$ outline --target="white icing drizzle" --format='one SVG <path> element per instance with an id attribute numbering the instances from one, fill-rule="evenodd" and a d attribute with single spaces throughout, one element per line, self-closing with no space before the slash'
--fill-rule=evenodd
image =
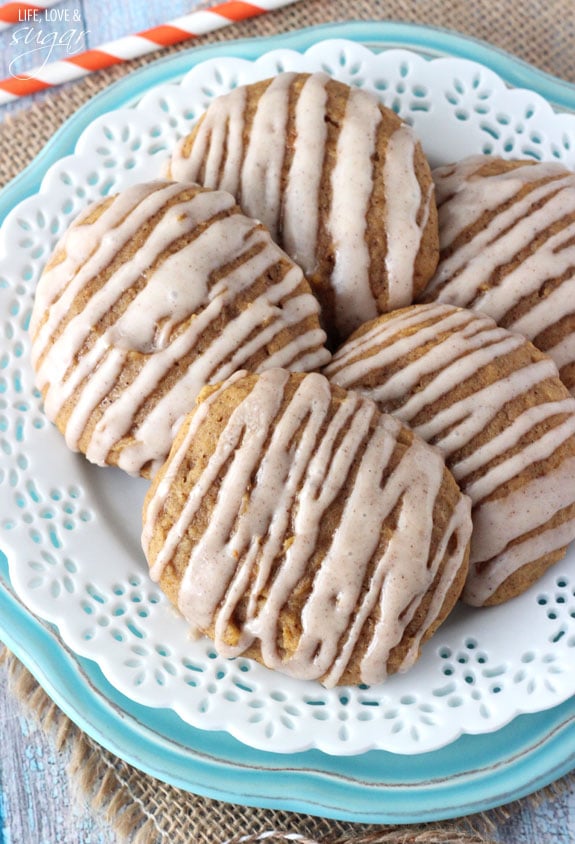
<path id="1" fill-rule="evenodd" d="M 306 81 L 296 102 L 295 121 L 296 143 L 294 147 L 289 179 L 286 184 L 281 225 L 284 246 L 293 259 L 300 265 L 305 273 L 311 275 L 316 267 L 316 243 L 318 234 L 319 216 L 318 202 L 327 134 L 327 124 L 317 116 L 325 113 L 327 100 L 326 83 L 324 74 L 311 74 Z"/>
<path id="2" fill-rule="evenodd" d="M 162 206 L 182 189 L 179 185 L 163 185 L 159 182 L 154 184 L 139 185 L 115 199 L 95 223 L 88 225 L 82 224 L 91 209 L 81 216 L 67 231 L 56 247 L 56 254 L 65 247 L 65 257 L 62 262 L 46 270 L 36 291 L 30 329 L 36 341 L 31 353 L 35 362 L 58 324 L 69 310 L 74 299 L 85 284 L 93 266 L 98 271 L 110 264 L 116 254 L 133 236 L 133 229 L 129 221 L 130 213 L 139 207 L 141 215 L 154 216 Z M 146 268 L 134 266 L 135 278 Z M 48 317 L 38 331 L 38 327 L 47 313 Z M 130 267 L 126 267 L 125 272 L 130 273 Z"/>
<path id="3" fill-rule="evenodd" d="M 285 138 L 288 118 L 289 94 L 290 86 L 296 77 L 296 73 L 284 73 L 275 77 L 259 99 L 241 169 L 239 201 L 244 212 L 263 221 L 273 237 L 277 241 L 281 201 L 281 174 L 285 149 L 284 143 L 274 143 L 275 139 Z"/>
<path id="4" fill-rule="evenodd" d="M 553 473 L 525 484 L 514 495 L 490 500 L 482 503 L 473 510 L 473 529 L 470 559 L 470 572 L 462 597 L 468 604 L 481 606 L 512 571 L 545 555 L 565 548 L 575 537 L 574 518 L 567 519 L 554 527 L 550 523 L 555 514 L 573 505 L 573 493 L 575 473 L 575 459 L 571 458 L 562 463 Z M 493 524 L 503 524 L 510 523 L 514 526 L 513 535 L 508 538 L 516 541 L 512 544 L 504 543 L 500 530 L 493 530 Z M 479 564 L 485 554 L 491 559 L 489 565 L 483 567 Z M 522 534 L 532 530 L 538 530 L 535 534 L 522 540 Z M 475 548 L 478 543 L 482 543 L 481 551 Z"/>
<path id="5" fill-rule="evenodd" d="M 446 207 L 444 213 L 449 224 L 441 233 L 443 247 L 450 244 L 458 232 L 472 224 L 477 218 L 477 201 L 484 210 L 494 210 L 510 200 L 526 185 L 545 179 L 560 179 L 566 175 L 565 167 L 557 163 L 540 163 L 525 161 L 525 166 L 511 170 L 501 176 L 490 176 L 491 184 L 489 191 L 485 191 L 482 181 L 483 177 L 476 177 L 478 171 L 494 160 L 488 156 L 480 155 L 472 155 L 462 160 L 455 165 L 448 165 L 436 168 L 433 172 L 437 205 Z M 464 183 L 466 189 L 462 192 Z"/>
<path id="6" fill-rule="evenodd" d="M 69 447 L 76 449 L 92 414 L 113 388 L 133 355 L 139 355 L 142 365 L 134 378 L 105 410 L 93 430 L 85 453 L 92 462 L 104 464 L 112 447 L 132 430 L 136 413 L 186 355 L 202 345 L 202 349 L 133 432 L 133 441 L 123 449 L 117 464 L 136 475 L 147 462 L 161 462 L 169 450 L 175 428 L 205 383 L 226 378 L 287 328 L 295 328 L 260 368 L 279 365 L 296 369 L 315 368 L 330 357 L 322 345 L 326 336 L 318 326 L 305 331 L 297 328 L 302 320 L 319 312 L 312 294 L 293 295 L 302 280 L 302 272 L 295 265 L 257 297 L 248 293 L 253 284 L 284 257 L 263 228 L 235 210 L 233 197 L 221 191 L 200 191 L 191 199 L 178 199 L 190 186 L 158 182 L 129 189 L 120 194 L 92 225 L 73 225 L 63 242 L 66 258 L 46 271 L 39 284 L 33 319 L 33 355 L 39 387 L 45 390 L 45 411 L 55 420 L 67 400 L 76 397 L 65 433 Z M 111 264 L 120 249 L 155 215 L 162 216 L 128 261 L 115 268 L 99 289 L 91 294 L 78 314 L 63 324 L 73 302 Z M 206 344 L 213 323 L 239 295 L 247 295 L 251 305 L 229 318 L 224 328 Z M 115 321 L 98 336 L 97 326 L 124 294 L 138 286 L 139 291 Z M 170 247 L 181 238 L 177 250 L 170 253 Z M 41 322 L 46 304 L 50 302 L 45 321 Z M 193 315 L 184 330 L 178 328 Z"/>
<path id="7" fill-rule="evenodd" d="M 489 159 L 477 155 L 451 167 L 438 168 L 434 173 L 439 212 L 441 258 L 435 275 L 425 290 L 425 297 L 481 311 L 537 343 L 539 335 L 575 310 L 575 175 L 556 163 L 529 164 L 498 175 L 478 176 L 477 172 Z M 575 362 L 575 347 L 568 334 L 550 347 L 541 346 L 562 367 Z M 449 255 L 442 253 L 486 213 L 491 215 L 489 222 Z M 524 257 L 516 269 L 505 271 L 503 277 L 491 282 L 498 272 L 529 247 L 538 236 L 544 238 L 540 244 Z M 512 318 L 509 313 L 526 297 L 540 292 L 538 299 L 524 313 Z M 551 292 L 545 289 L 546 283 L 565 274 L 566 278 Z M 532 188 L 520 199 L 519 192 L 527 187 Z M 563 227 L 551 234 L 551 227 L 558 224 Z M 574 392 L 575 384 L 567 383 Z"/>
<path id="8" fill-rule="evenodd" d="M 173 178 L 203 182 L 208 187 L 222 187 L 234 193 L 245 212 L 263 221 L 287 252 L 310 276 L 319 270 L 318 242 L 320 193 L 327 138 L 327 88 L 330 78 L 324 73 L 311 74 L 305 81 L 293 107 L 294 136 L 292 158 L 284 185 L 280 179 L 285 155 L 291 91 L 298 74 L 283 73 L 274 78 L 259 99 L 246 142 L 246 87 L 239 88 L 213 101 L 199 125 L 192 144 L 184 138 L 172 156 L 170 171 Z M 382 311 L 412 302 L 414 266 L 433 200 L 433 190 L 423 199 L 414 168 L 416 141 L 409 126 L 400 126 L 389 139 L 384 166 L 385 217 L 382 221 L 382 233 L 387 230 L 387 302 L 384 288 L 379 303 L 371 288 L 371 259 L 366 237 L 366 221 L 374 186 L 374 156 L 377 133 L 383 114 L 377 100 L 366 92 L 351 86 L 337 139 L 336 152 L 330 175 L 332 199 L 324 225 L 333 242 L 334 266 L 329 281 L 334 292 L 337 330 L 344 335 Z"/>
<path id="9" fill-rule="evenodd" d="M 323 371 L 332 381 L 347 389 L 356 390 L 376 401 L 382 410 L 390 410 L 426 440 L 433 442 L 444 454 L 448 465 L 464 492 L 472 498 L 474 526 L 470 572 L 464 596 L 469 603 L 483 603 L 529 556 L 531 545 L 535 554 L 536 538 L 523 535 L 544 525 L 557 511 L 575 503 L 575 461 L 568 461 L 547 475 L 501 493 L 502 488 L 530 466 L 546 459 L 575 436 L 575 398 L 528 404 L 511 422 L 506 419 L 505 407 L 513 398 L 530 395 L 539 384 L 558 377 L 556 364 L 549 358 L 533 361 L 463 398 L 451 400 L 442 410 L 434 407 L 460 384 L 491 363 L 503 358 L 526 343 L 523 337 L 498 327 L 491 318 L 439 303 L 409 307 L 374 323 L 365 334 L 346 342 Z M 502 430 L 463 458 L 457 455 L 495 419 L 501 420 Z M 547 432 L 529 441 L 528 437 L 535 426 L 555 418 L 556 424 Z M 575 539 L 575 517 L 561 533 Z M 560 496 L 548 494 L 553 485 L 563 488 Z M 420 355 L 410 362 L 407 357 L 420 351 Z M 395 374 L 385 371 L 393 365 Z M 524 445 L 513 454 L 521 440 Z"/>
<path id="10" fill-rule="evenodd" d="M 416 176 L 414 159 L 416 148 L 416 139 L 410 127 L 404 126 L 390 136 L 387 148 L 383 176 L 386 189 L 386 221 L 387 251 L 385 260 L 388 283 L 388 310 L 393 310 L 412 303 L 413 297 L 414 266 L 428 218 L 431 204 L 433 187 L 426 199 L 422 221 L 418 223 L 417 216 L 422 204 L 422 192 Z"/>
<path id="11" fill-rule="evenodd" d="M 336 685 L 345 671 L 368 616 L 376 619 L 375 629 L 360 665 L 361 682 L 378 683 L 386 677 L 389 656 L 433 583 L 442 562 L 444 568 L 424 621 L 411 643 L 400 670 L 406 670 L 417 657 L 421 639 L 437 617 L 463 561 L 470 533 L 469 499 L 461 495 L 434 556 L 430 559 L 433 512 L 445 469 L 440 453 L 415 437 L 389 476 L 385 477 L 401 426 L 395 418 L 379 415 L 374 404 L 350 392 L 334 413 L 328 381 L 317 373 L 306 375 L 288 404 L 280 414 L 289 375 L 280 369 L 263 372 L 249 393 L 233 410 L 203 471 L 188 494 L 151 566 L 152 579 L 159 580 L 217 478 L 219 491 L 205 531 L 192 548 L 179 591 L 178 607 L 197 633 L 214 627 L 216 648 L 226 656 L 238 655 L 257 640 L 265 665 L 297 677 L 320 679 L 327 686 Z M 183 425 L 179 443 L 147 499 L 144 515 L 143 545 L 149 556 L 155 525 L 170 497 L 170 491 L 184 470 L 186 457 L 216 398 L 212 394 Z M 301 635 L 293 652 L 286 656 L 278 642 L 281 612 L 309 567 L 327 510 L 341 494 L 346 502 L 301 611 Z M 247 607 L 236 647 L 224 642 L 224 634 L 241 598 Z M 399 504 L 398 524 L 386 546 L 380 547 L 382 524 Z M 348 478 L 354 460 L 361 461 L 353 483 Z M 458 537 L 453 551 L 447 551 L 452 536 Z M 369 565 L 372 574 L 362 595 Z"/>
<path id="12" fill-rule="evenodd" d="M 243 158 L 243 115 L 246 97 L 246 87 L 238 87 L 232 97 L 220 98 L 213 100 L 197 134 L 194 144 L 189 153 L 189 176 L 178 175 L 176 161 L 178 153 L 185 144 L 187 138 L 183 138 L 170 165 L 170 176 L 179 180 L 197 182 L 199 178 L 199 174 L 203 167 L 202 183 L 205 187 L 227 191 L 235 197 L 239 197 L 240 187 L 241 162 Z"/>
<path id="13" fill-rule="evenodd" d="M 370 287 L 370 257 L 368 244 L 366 240 L 367 212 L 373 187 L 373 169 L 372 160 L 376 145 L 377 129 L 382 119 L 381 111 L 374 99 L 361 90 L 351 89 L 348 97 L 344 119 L 338 136 L 335 163 L 331 175 L 332 202 L 327 223 L 335 252 L 335 261 L 331 282 L 335 295 L 335 319 L 337 328 L 342 336 L 347 336 L 360 324 L 376 316 L 378 312 L 377 303 Z M 386 194 L 388 212 L 393 207 L 390 197 Z"/>
<path id="14" fill-rule="evenodd" d="M 565 366 L 575 361 L 575 333 L 573 333 L 564 337 L 552 347 L 547 349 L 546 353 L 552 357 L 560 370 Z"/>

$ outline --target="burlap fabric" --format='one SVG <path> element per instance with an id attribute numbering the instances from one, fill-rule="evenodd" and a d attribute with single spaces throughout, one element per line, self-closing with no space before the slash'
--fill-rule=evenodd
<path id="1" fill-rule="evenodd" d="M 450 29 L 486 41 L 517 56 L 541 69 L 575 83 L 575 18 L 572 0 L 509 0 L 301 0 L 296 4 L 258 18 L 249 20 L 204 37 L 195 43 L 203 45 L 233 38 L 268 36 L 322 23 L 352 20 L 397 20 Z M 50 95 L 47 102 L 34 105 L 16 117 L 9 117 L 0 127 L 0 179 L 4 182 L 14 175 L 41 150 L 47 140 L 68 116 L 100 90 L 140 66 L 147 64 L 170 51 L 166 50 L 100 72 Z M 171 52 L 191 48 L 188 43 L 171 48 Z"/>
<path id="2" fill-rule="evenodd" d="M 118 841 L 134 844 L 248 844 L 255 841 L 342 844 L 468 844 L 491 841 L 494 827 L 515 811 L 516 805 L 446 824 L 432 824 L 401 828 L 347 823 L 281 811 L 232 806 L 183 792 L 144 775 L 104 750 L 76 727 L 52 703 L 34 679 L 12 655 L 4 651 L 3 658 L 12 689 L 52 737 L 59 751 L 68 756 L 70 775 L 94 810 L 103 814 L 116 831 Z M 446 28 L 490 42 L 545 71 L 575 83 L 575 19 L 571 0 L 457 0 L 303 0 L 295 5 L 215 33 L 194 43 L 198 46 L 234 38 L 268 36 L 322 23 L 350 20 L 397 20 Z M 46 99 L 0 123 L 0 184 L 5 184 L 30 162 L 64 121 L 97 92 L 138 67 L 157 59 L 159 53 L 101 72 L 51 93 Z M 546 796 L 565 786 L 565 780 L 546 792 Z M 172 48 L 172 52 L 190 48 L 189 43 Z"/>

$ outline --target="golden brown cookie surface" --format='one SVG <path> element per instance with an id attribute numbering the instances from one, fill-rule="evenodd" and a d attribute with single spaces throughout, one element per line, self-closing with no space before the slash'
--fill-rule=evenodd
<path id="1" fill-rule="evenodd" d="M 575 394 L 575 174 L 558 163 L 540 163 L 474 156 L 456 164 L 438 168 L 433 172 L 439 213 L 440 241 L 440 261 L 435 275 L 422 296 L 422 302 L 435 300 L 470 308 L 491 315 L 500 325 L 523 334 L 555 360 L 565 385 Z"/>
<path id="2" fill-rule="evenodd" d="M 257 371 L 273 365 L 299 370 L 314 369 L 329 359 L 318 317 L 319 308 L 300 269 L 274 244 L 264 226 L 242 214 L 230 194 L 178 183 L 159 181 L 136 185 L 89 208 L 67 231 L 39 281 L 31 323 L 33 361 L 48 417 L 58 425 L 71 448 L 84 452 L 93 463 L 117 465 L 133 474 L 150 474 L 166 458 L 178 423 L 207 382 L 219 381 L 242 367 Z"/>
<path id="3" fill-rule="evenodd" d="M 462 495 L 439 454 L 391 416 L 382 416 L 372 402 L 334 387 L 320 374 L 291 374 L 283 370 L 270 370 L 260 375 L 235 375 L 219 388 L 207 388 L 180 430 L 169 457 L 152 484 L 145 503 L 143 542 L 152 574 L 196 631 L 210 635 L 223 656 L 246 654 L 270 667 L 300 678 L 319 679 L 326 685 L 381 682 L 387 674 L 408 668 L 418 657 L 420 646 L 437 628 L 457 599 L 466 575 L 470 529 L 469 500 Z"/>
<path id="4" fill-rule="evenodd" d="M 302 267 L 322 305 L 323 323 L 332 339 L 345 337 L 362 322 L 388 310 L 412 303 L 434 272 L 438 257 L 437 220 L 430 169 L 412 130 L 367 92 L 336 81 L 323 74 L 280 73 L 277 77 L 238 88 L 212 102 L 205 114 L 173 154 L 170 164 L 171 178 L 190 180 L 230 191 L 246 213 L 263 221 L 279 244 Z"/>
<path id="5" fill-rule="evenodd" d="M 502 602 L 522 592 L 565 552 L 569 542 L 575 537 L 575 401 L 559 378 L 554 362 L 521 336 L 497 326 L 491 318 L 441 303 L 412 306 L 381 317 L 358 330 L 338 351 L 324 371 L 333 382 L 374 399 L 382 411 L 393 413 L 429 442 L 439 447 L 461 488 L 473 500 L 473 530 L 469 575 L 463 597 L 468 603 L 478 605 Z"/>

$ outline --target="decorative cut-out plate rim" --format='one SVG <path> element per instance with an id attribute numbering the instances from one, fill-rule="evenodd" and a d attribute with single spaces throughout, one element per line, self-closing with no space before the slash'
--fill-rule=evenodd
<path id="1" fill-rule="evenodd" d="M 488 808 L 531 792 L 570 769 L 575 757 L 575 699 L 535 715 L 525 715 L 497 732 L 481 737 L 465 736 L 443 749 L 422 755 L 426 775 L 416 771 L 409 786 L 407 768 L 420 762 L 418 756 L 400 757 L 380 751 L 353 757 L 323 757 L 314 751 L 298 754 L 306 787 L 293 793 L 276 787 L 284 762 L 271 772 L 264 770 L 274 755 L 250 750 L 224 734 L 206 732 L 183 725 L 189 740 L 184 748 L 178 742 L 179 726 L 169 738 L 153 736 L 165 730 L 163 711 L 142 708 L 128 702 L 109 685 L 93 665 L 68 652 L 55 630 L 29 613 L 14 596 L 8 579 L 0 595 L 6 611 L 0 618 L 0 627 L 4 640 L 41 680 L 64 710 L 100 743 L 147 772 L 195 792 L 247 804 L 291 809 L 345 819 L 395 823 L 413 822 L 454 816 Z M 382 23 L 326 26 L 253 42 L 229 42 L 161 60 L 156 71 L 163 79 L 180 75 L 182 62 L 233 54 L 251 58 L 276 45 L 303 49 L 323 37 L 345 37 L 383 47 L 401 45 L 412 49 L 479 59 L 506 77 L 509 83 L 525 81 L 568 107 L 575 107 L 575 89 L 479 42 L 423 27 Z M 12 206 L 31 192 L 50 162 L 69 149 L 82 128 L 98 111 L 127 104 L 154 80 L 156 69 L 153 65 L 107 89 L 77 113 L 39 157 L 0 198 L 0 219 Z M 485 768 L 478 764 L 461 779 L 460 762 L 470 750 L 485 748 L 488 758 Z M 370 781 L 356 780 L 353 770 L 368 760 L 376 760 L 377 771 Z M 166 767 L 175 747 L 182 752 L 183 766 Z M 253 761 L 253 781 L 246 787 L 245 755 Z M 215 764 L 215 779 L 203 777 L 202 765 Z M 103 720 L 91 716 L 102 702 L 106 712 Z M 370 801 L 375 787 L 383 786 L 375 808 Z M 388 787 L 392 770 L 399 776 L 392 790 Z M 511 745 L 520 733 L 523 752 Z M 63 681 L 65 674 L 71 674 L 73 690 Z M 341 798 L 341 783 L 345 785 L 345 805 Z M 429 782 L 434 784 L 433 794 L 428 793 Z M 50 672 L 50 664 L 63 671 Z M 408 805 L 398 806 L 407 797 Z M 478 789 L 477 771 L 482 782 Z"/>
<path id="2" fill-rule="evenodd" d="M 343 752 L 353 752 L 357 753 L 362 752 L 373 745 L 364 746 L 360 744 L 354 749 L 346 751 L 345 747 L 341 746 L 340 751 Z M 334 747 L 327 744 L 322 744 L 321 740 L 318 746 L 322 749 L 327 750 L 330 752 L 338 752 L 334 751 Z M 290 748 L 289 747 L 286 748 L 283 747 L 279 749 L 286 749 L 287 751 L 305 749 L 305 745 Z M 508 712 L 506 716 L 500 725 L 518 713 L 512 713 Z M 211 729 L 220 729 L 221 727 L 218 723 L 211 725 Z M 457 729 L 452 735 L 450 740 L 455 739 L 459 733 L 458 734 Z M 401 749 L 391 746 L 385 749 L 392 749 L 398 751 L 396 752 L 401 752 Z M 434 745 L 430 743 L 426 749 L 430 750 L 434 749 Z M 408 706 L 414 702 L 413 700 L 406 700 L 405 703 Z M 235 736 L 239 734 L 234 731 L 233 727 L 228 727 Z M 414 752 L 414 753 L 418 752 L 416 748 L 412 748 L 407 752 Z M 470 732 L 474 732 L 474 729 L 468 727 L 465 731 Z M 73 499 L 76 497 L 71 491 L 69 497 Z M 84 655 L 92 656 L 89 652 L 85 652 Z M 79 519 L 82 519 L 82 511 L 80 511 Z M 77 648 L 78 652 L 82 653 L 82 648 Z M 521 711 L 530 711 L 529 707 L 526 708 Z M 474 646 L 470 644 L 468 646 L 471 650 Z M 68 506 L 75 506 L 69 502 L 68 502 Z M 463 657 L 457 661 L 461 662 L 463 661 Z M 97 597 L 93 599 L 97 601 L 99 600 Z M 450 658 L 446 654 L 445 659 Z M 558 698 L 555 702 L 561 702 Z M 560 699 L 563 700 L 566 695 L 564 693 L 564 697 Z M 238 736 L 241 738 L 245 738 L 240 735 Z M 136 694 L 135 699 L 138 699 Z M 343 701 L 340 697 L 340 699 L 343 704 Z M 455 707 L 459 704 L 454 704 Z M 249 744 L 251 741 L 246 742 Z M 258 747 L 257 743 L 255 746 Z M 547 705 L 552 705 L 551 703 Z M 455 654 L 454 657 L 455 660 Z M 264 745 L 259 745 L 262 746 Z M 375 745 L 378 746 L 380 745 Z"/>
<path id="3" fill-rule="evenodd" d="M 195 65 L 179 82 L 152 86 L 136 104 L 104 113 L 81 132 L 74 154 L 62 157 L 48 169 L 39 191 L 17 205 L 2 225 L 3 258 L 0 265 L 7 348 L 2 357 L 0 443 L 9 460 L 0 480 L 4 532 L 14 587 L 31 609 L 59 627 L 63 640 L 81 656 L 95 659 L 109 681 L 132 700 L 151 706 L 172 708 L 185 722 L 211 730 L 225 730 L 252 747 L 295 753 L 312 747 L 334 754 L 359 754 L 375 748 L 406 754 L 435 750 L 465 733 L 489 733 L 523 713 L 541 710 L 563 701 L 574 692 L 570 668 L 574 643 L 574 549 L 527 594 L 504 607 L 478 613 L 458 609 L 425 649 L 422 659 L 407 675 L 390 678 L 382 687 L 324 690 L 315 683 L 300 683 L 245 660 L 231 661 L 219 658 L 208 641 L 188 642 L 185 625 L 143 573 L 139 534 L 142 484 L 116 472 L 98 470 L 67 450 L 61 437 L 46 422 L 29 364 L 27 324 L 35 283 L 61 232 L 88 202 L 140 180 L 158 177 L 167 153 L 213 97 L 240 84 L 269 76 L 281 69 L 328 70 L 339 78 L 373 91 L 414 125 L 430 156 L 445 162 L 472 151 L 517 152 L 538 158 L 553 156 L 571 161 L 575 140 L 575 116 L 566 121 L 535 93 L 510 91 L 499 77 L 477 63 L 446 59 L 427 61 L 412 51 L 392 50 L 375 53 L 345 38 L 319 41 L 303 53 L 292 50 L 268 51 L 253 61 L 225 56 Z M 518 635 L 506 640 L 500 633 L 511 623 Z"/>
<path id="4" fill-rule="evenodd" d="M 563 111 L 575 111 L 575 86 L 565 80 L 546 72 L 495 46 L 481 40 L 442 28 L 403 22 L 371 20 L 324 24 L 264 38 L 238 39 L 188 50 L 161 58 L 108 86 L 82 105 L 54 134 L 34 160 L 10 182 L 10 199 L 4 202 L 0 195 L 0 225 L 12 206 L 38 189 L 42 176 L 51 164 L 72 150 L 78 135 L 93 119 L 106 111 L 134 103 L 150 86 L 175 81 L 185 73 L 191 62 L 207 60 L 221 55 L 254 58 L 275 47 L 303 50 L 325 38 L 345 38 L 377 50 L 403 48 L 412 50 L 424 56 L 443 57 L 459 57 L 483 64 L 502 77 L 510 86 L 532 90 Z"/>

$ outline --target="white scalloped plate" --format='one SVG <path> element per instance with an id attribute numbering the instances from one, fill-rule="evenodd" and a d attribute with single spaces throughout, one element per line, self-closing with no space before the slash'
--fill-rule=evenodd
<path id="1" fill-rule="evenodd" d="M 433 165 L 475 152 L 558 160 L 575 167 L 575 116 L 557 113 L 536 93 L 508 88 L 496 74 L 476 62 L 451 58 L 428 60 L 404 49 L 375 53 L 354 42 L 339 40 L 321 41 L 302 54 L 282 48 L 252 60 L 217 57 L 195 66 L 181 81 L 152 87 L 135 105 L 98 116 L 82 134 L 73 154 L 56 162 L 46 174 L 39 192 L 20 203 L 6 218 L 0 236 L 0 310 L 3 320 L 0 360 L 0 538 L 10 563 L 10 578 L 20 599 L 38 616 L 57 625 L 63 639 L 77 654 L 94 659 L 116 690 L 138 703 L 171 709 L 192 726 L 208 730 L 223 729 L 251 747 L 287 753 L 313 748 L 337 755 L 358 754 L 372 748 L 413 755 L 448 745 L 463 733 L 480 734 L 497 730 L 517 715 L 556 706 L 575 693 L 575 549 L 531 590 L 503 607 L 481 610 L 459 607 L 426 648 L 417 667 L 379 687 L 325 690 L 315 683 L 295 681 L 243 659 L 229 661 L 216 656 L 209 641 L 189 641 L 185 624 L 151 582 L 139 544 L 140 508 L 147 483 L 92 466 L 67 450 L 60 436 L 45 418 L 28 361 L 27 327 L 35 284 L 59 234 L 88 202 L 133 183 L 159 175 L 170 148 L 217 94 L 286 69 L 325 70 L 343 81 L 366 88 L 415 126 Z"/>

